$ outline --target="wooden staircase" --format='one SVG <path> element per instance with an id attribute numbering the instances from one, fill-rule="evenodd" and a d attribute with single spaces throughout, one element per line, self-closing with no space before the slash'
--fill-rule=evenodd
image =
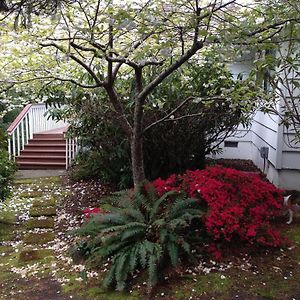
<path id="1" fill-rule="evenodd" d="M 63 133 L 49 133 L 45 132 L 41 133 L 33 134 L 33 138 L 28 141 L 28 144 L 25 145 L 23 150 L 20 151 L 20 155 L 16 157 L 16 161 L 19 169 L 66 169 L 66 141 Z"/>

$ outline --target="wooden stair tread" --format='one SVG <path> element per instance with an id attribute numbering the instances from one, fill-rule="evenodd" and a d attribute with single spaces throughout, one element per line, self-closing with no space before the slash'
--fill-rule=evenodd
<path id="1" fill-rule="evenodd" d="M 23 162 L 18 162 L 19 164 L 26 165 L 60 165 L 64 166 L 65 164 L 65 162 L 45 162 L 29 161 L 23 161 L 25 162 L 21 161 Z"/>
<path id="2" fill-rule="evenodd" d="M 47 158 L 52 159 L 64 159 L 64 156 L 52 155 L 45 156 L 37 155 L 19 155 L 21 156 L 17 156 L 16 159 L 20 159 L 18 158 L 25 159 L 34 159 L 39 158 L 43 159 Z"/>
<path id="3" fill-rule="evenodd" d="M 50 149 L 52 150 L 42 149 L 38 150 L 34 149 L 23 149 L 25 150 L 21 150 L 22 155 L 24 152 L 24 154 L 28 152 L 29 153 L 33 153 L 42 152 L 40 153 L 48 152 L 61 153 L 65 153 L 65 149 Z"/>

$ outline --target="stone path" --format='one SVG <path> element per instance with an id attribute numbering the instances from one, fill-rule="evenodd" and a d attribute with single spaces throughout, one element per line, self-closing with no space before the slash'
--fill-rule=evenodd
<path id="1" fill-rule="evenodd" d="M 51 177 L 53 178 L 29 179 L 17 179 L 12 191 L 12 197 L 4 203 L 0 203 L 0 300 L 35 299 L 82 299 L 75 295 L 71 295 L 63 291 L 62 278 L 56 258 L 57 255 L 56 250 L 64 246 L 59 244 L 58 233 L 56 229 L 57 211 L 57 205 L 59 198 L 63 197 L 66 189 L 61 187 L 61 181 L 59 177 Z"/>

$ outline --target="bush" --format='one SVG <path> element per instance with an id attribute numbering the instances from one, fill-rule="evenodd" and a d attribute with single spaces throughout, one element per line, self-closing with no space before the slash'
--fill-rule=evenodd
<path id="1" fill-rule="evenodd" d="M 173 175 L 165 180 L 159 178 L 153 182 L 159 196 L 170 191 L 185 191 L 189 197 L 194 197 L 207 206 L 207 213 L 203 220 L 206 230 L 213 242 L 229 242 L 237 240 L 264 246 L 278 247 L 282 244 L 283 240 L 279 232 L 272 227 L 271 220 L 275 217 L 280 215 L 282 207 L 283 192 L 275 187 L 271 184 L 262 180 L 258 174 L 251 174 L 219 166 L 214 166 L 203 170 L 187 171 L 182 175 Z"/>
<path id="2" fill-rule="evenodd" d="M 8 153 L 6 150 L 7 144 L 7 140 L 6 136 L 2 130 L 0 130 L 0 200 L 4 200 L 7 196 L 9 194 L 9 190 L 8 186 L 13 177 L 13 175 L 16 169 L 15 164 L 11 161 L 10 161 L 8 157 Z"/>
<path id="3" fill-rule="evenodd" d="M 147 189 L 139 189 L 130 196 L 123 193 L 118 195 L 119 208 L 113 208 L 111 213 L 101 213 L 94 214 L 95 210 L 93 210 L 92 216 L 86 224 L 79 229 L 78 234 L 88 236 L 87 242 L 80 246 L 86 256 L 91 260 L 100 264 L 107 261 L 107 259 L 111 259 L 110 268 L 104 281 L 104 287 L 112 286 L 116 285 L 117 290 L 123 290 L 131 275 L 137 271 L 147 269 L 148 275 L 148 285 L 149 289 L 155 285 L 162 275 L 162 270 L 170 263 L 174 266 L 179 264 L 184 254 L 188 257 L 191 253 L 190 249 L 189 238 L 193 233 L 191 226 L 192 221 L 201 218 L 202 210 L 199 205 L 199 201 L 192 199 L 188 199 L 181 194 L 174 192 L 165 193 L 161 198 L 156 198 L 154 193 L 149 185 Z"/>
<path id="4" fill-rule="evenodd" d="M 9 186 L 8 188 L 9 183 L 12 179 L 15 171 L 15 164 L 8 159 L 8 154 L 6 151 L 2 151 L 1 153 L 0 151 L 0 200 L 4 200 L 8 195 L 9 193 Z"/>

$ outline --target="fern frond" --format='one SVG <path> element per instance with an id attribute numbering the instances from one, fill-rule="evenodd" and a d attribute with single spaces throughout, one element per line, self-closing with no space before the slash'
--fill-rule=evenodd
<path id="1" fill-rule="evenodd" d="M 104 279 L 102 283 L 102 284 L 105 288 L 109 288 L 110 286 L 114 284 L 115 280 L 115 274 L 116 266 L 115 261 L 113 258 L 111 266 Z"/>
<path id="2" fill-rule="evenodd" d="M 128 272 L 127 271 L 128 266 L 126 263 L 128 259 L 129 254 L 128 251 L 124 250 L 117 256 L 115 263 L 116 265 L 115 274 L 116 272 L 115 276 L 117 284 L 117 290 L 121 291 L 124 290 L 125 286 L 125 283 L 128 276 Z"/>
<path id="3" fill-rule="evenodd" d="M 145 242 L 141 242 L 139 246 L 139 250 L 138 251 L 140 259 L 140 262 L 143 268 L 145 268 L 147 263 L 147 250 L 145 246 Z"/>
<path id="4" fill-rule="evenodd" d="M 181 245 L 182 249 L 186 252 L 186 254 L 190 255 L 191 251 L 190 248 L 190 244 L 183 240 L 182 242 L 181 240 Z"/>
<path id="5" fill-rule="evenodd" d="M 167 248 L 170 259 L 171 262 L 173 266 L 176 266 L 178 263 L 178 245 L 173 241 L 169 241 L 167 244 Z"/>
<path id="6" fill-rule="evenodd" d="M 169 219 L 173 219 L 176 218 L 181 215 L 184 210 L 192 208 L 196 208 L 200 209 L 199 204 L 199 200 L 195 199 L 190 199 L 192 198 L 186 199 L 182 198 L 178 200 L 172 205 L 172 206 L 169 212 L 168 217 Z"/>
<path id="7" fill-rule="evenodd" d="M 148 260 L 148 270 L 149 276 L 148 285 L 149 289 L 150 289 L 157 284 L 158 278 L 158 271 L 157 273 L 158 267 L 158 262 L 159 260 L 156 254 L 157 253 L 152 253 L 154 254 L 150 254 Z"/>
<path id="8" fill-rule="evenodd" d="M 150 217 L 150 221 L 154 220 L 153 219 L 156 215 L 158 211 L 158 210 L 164 201 L 165 201 L 172 195 L 178 194 L 179 193 L 174 191 L 170 191 L 164 194 L 164 195 L 154 202 L 151 212 Z"/>
<path id="9" fill-rule="evenodd" d="M 129 263 L 129 268 L 130 272 L 134 272 L 136 267 L 137 267 L 139 259 L 138 260 L 139 256 L 138 258 L 139 245 L 134 245 L 131 249 L 129 259 L 128 265 Z"/>
<path id="10" fill-rule="evenodd" d="M 123 241 L 127 239 L 133 238 L 137 239 L 139 237 L 145 236 L 145 227 L 143 226 L 135 226 L 137 227 L 130 228 L 123 232 L 121 236 L 121 240 Z"/>
<path id="11" fill-rule="evenodd" d="M 140 212 L 139 208 L 127 208 L 122 211 L 122 215 L 126 216 L 127 218 L 131 218 L 131 221 L 141 222 L 145 222 L 145 217 L 141 211 Z"/>

